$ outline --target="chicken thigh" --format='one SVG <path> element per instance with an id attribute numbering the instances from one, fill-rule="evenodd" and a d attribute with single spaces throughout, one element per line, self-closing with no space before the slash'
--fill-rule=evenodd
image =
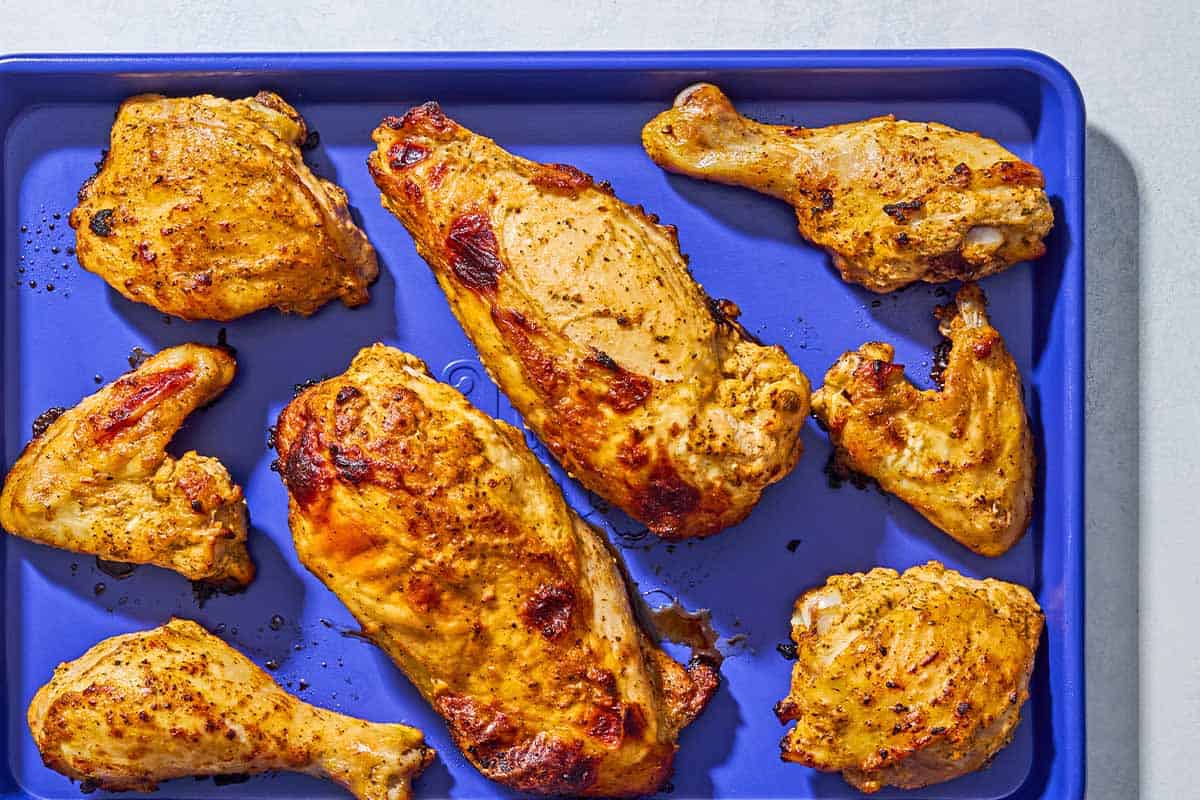
<path id="1" fill-rule="evenodd" d="M 432 379 L 420 359 L 377 344 L 358 353 L 347 372 L 306 389 L 285 408 L 277 425 L 278 468 L 289 492 L 290 523 L 299 559 L 346 604 L 369 638 L 385 650 L 441 716 L 467 759 L 488 777 L 520 792 L 623 797 L 653 793 L 669 776 L 679 733 L 705 706 L 719 680 L 714 664 L 696 657 L 686 670 L 652 642 L 637 621 L 619 563 L 600 533 L 575 515 L 518 430 L 479 411 L 452 387 Z"/>
<path id="2" fill-rule="evenodd" d="M 244 496 L 219 460 L 189 452 L 176 460 L 164 449 L 190 412 L 215 400 L 232 381 L 237 366 L 233 356 L 221 348 L 187 344 L 164 350 L 134 370 L 68 410 L 52 409 L 35 422 L 34 436 L 8 474 L 0 498 L 0 524 L 11 533 L 29 540 L 114 561 L 156 565 L 174 570 L 188 578 L 231 589 L 248 584 L 255 572 L 246 547 L 247 519 Z"/>
<path id="3" fill-rule="evenodd" d="M 917 281 L 975 280 L 1005 269 L 1012 264 L 1041 256 L 1053 219 L 1041 172 L 990 139 L 937 124 L 899 121 L 890 116 L 821 128 L 761 124 L 738 114 L 727 97 L 715 85 L 699 84 L 681 92 L 672 108 L 650 121 L 641 132 L 644 146 L 651 158 L 664 169 L 704 179 L 751 188 L 784 200 L 795 207 L 801 235 L 829 252 L 843 279 L 877 292 L 888 292 Z"/>
<path id="4" fill-rule="evenodd" d="M 207 95 L 173 98 L 143 94 L 122 102 L 112 129 L 110 147 L 96 175 L 84 184 L 68 221 L 76 231 L 77 255 L 82 267 L 97 274 L 128 299 L 186 319 L 230 320 L 268 307 L 307 315 L 336 297 L 352 307 L 365 303 L 378 270 L 375 252 L 350 215 L 346 195 L 340 187 L 313 174 L 302 160 L 301 147 L 308 135 L 304 121 L 293 108 L 272 92 L 260 92 L 256 97 L 232 101 Z"/>
<path id="5" fill-rule="evenodd" d="M 690 275 L 674 229 L 616 198 L 609 187 L 567 165 L 534 163 L 518 157 L 447 118 L 435 103 L 386 119 L 373 135 L 377 148 L 368 161 L 384 203 L 406 226 L 489 372 L 549 450 L 583 484 L 666 538 L 708 536 L 747 517 L 766 486 L 785 477 L 801 454 L 800 430 L 808 410 L 808 381 L 780 347 L 763 346 L 735 322 L 739 310 L 731 301 L 711 301 Z"/>
<path id="6" fill-rule="evenodd" d="M 985 296 L 975 284 L 966 284 L 958 291 L 954 304 L 937 309 L 941 332 L 947 338 L 937 354 L 939 363 L 933 377 L 941 390 L 920 391 L 905 378 L 903 365 L 893 363 L 893 346 L 875 341 L 843 355 L 827 372 L 823 385 L 812 397 L 813 413 L 828 431 L 835 448 L 833 465 L 871 477 L 886 491 L 899 496 L 939 528 L 970 549 L 985 556 L 1001 556 L 1021 538 L 1031 521 L 1035 467 L 1033 440 L 1023 400 L 1020 374 L 1000 335 L 988 322 Z"/>
<path id="7" fill-rule="evenodd" d="M 797 599 L 791 625 L 797 655 L 788 696 L 775 708 L 781 722 L 797 722 L 782 742 L 782 758 L 824 771 L 838 771 L 858 790 L 871 793 L 886 785 L 913 789 L 949 780 L 984 767 L 1011 739 L 1020 719 L 1043 625 L 1042 612 L 1028 589 L 1004 581 L 968 579 L 934 561 L 899 573 L 879 567 L 865 574 L 837 575 Z"/>
<path id="8" fill-rule="evenodd" d="M 435 752 L 425 746 L 421 732 L 405 725 L 371 723 L 308 705 L 289 694 L 248 659 L 194 622 L 177 619 L 153 630 L 117 636 L 102 641 L 74 661 L 58 666 L 52 679 L 36 693 L 28 711 L 28 725 L 46 766 L 80 782 L 82 791 L 154 791 L 160 781 L 189 776 L 241 775 L 269 771 L 300 772 L 338 782 L 361 800 L 406 800 L 411 797 L 411 781 L 432 761 Z"/>

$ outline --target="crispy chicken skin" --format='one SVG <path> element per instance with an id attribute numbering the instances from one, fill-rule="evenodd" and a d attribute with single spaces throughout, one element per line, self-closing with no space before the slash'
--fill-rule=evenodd
<path id="1" fill-rule="evenodd" d="M 346 372 L 302 392 L 281 413 L 276 434 L 280 471 L 289 491 L 291 526 L 299 559 L 345 603 L 371 639 L 385 650 L 444 719 L 464 755 L 486 776 L 524 793 L 625 796 L 653 793 L 669 775 L 679 733 L 703 708 L 719 683 L 714 665 L 697 658 L 686 670 L 654 645 L 636 621 L 619 565 L 602 536 L 572 511 L 518 430 L 475 409 L 455 389 L 432 379 L 420 359 L 378 344 L 360 351 Z"/>
<path id="2" fill-rule="evenodd" d="M 350 216 L 346 195 L 340 187 L 314 175 L 303 162 L 300 147 L 308 135 L 304 121 L 294 109 L 275 94 L 261 91 L 256 97 L 232 101 L 207 95 L 173 98 L 147 94 L 129 98 L 120 107 L 111 132 L 110 148 L 97 174 L 84 184 L 68 221 L 76 231 L 77 256 L 83 267 L 101 276 L 124 297 L 186 319 L 230 320 L 268 307 L 308 315 L 336 297 L 352 307 L 368 302 L 368 287 L 378 273 L 375 251 Z"/>
<path id="3" fill-rule="evenodd" d="M 287 693 L 251 661 L 194 622 L 175 619 L 159 628 L 105 639 L 76 660 L 59 666 L 51 680 L 36 693 L 28 712 L 28 723 L 46 766 L 84 784 L 83 790 L 154 791 L 159 781 L 182 777 L 293 771 L 333 780 L 363 800 L 408 800 L 411 782 L 435 756 L 419 731 L 405 725 L 372 723 L 308 705 Z"/>
<path id="4" fill-rule="evenodd" d="M 941 332 L 947 339 L 937 354 L 940 360 L 949 344 L 944 370 L 933 375 L 941 390 L 920 391 L 905 378 L 903 365 L 893 363 L 893 346 L 875 341 L 843 355 L 825 375 L 823 386 L 811 397 L 814 414 L 827 430 L 834 445 L 836 466 L 866 475 L 914 507 L 933 524 L 970 549 L 985 556 L 1000 556 L 1021 539 L 1031 520 L 1035 470 L 1033 440 L 1023 400 L 1020 374 L 1000 335 L 988 322 L 984 293 L 973 283 L 959 289 L 954 304 L 937 309 Z"/>
<path id="5" fill-rule="evenodd" d="M 642 131 L 643 146 L 654 161 L 667 170 L 722 183 L 751 188 L 786 201 L 795 207 L 801 235 L 829 252 L 843 279 L 882 294 L 917 281 L 975 280 L 1044 254 L 1043 240 L 1054 223 L 1041 172 L 990 139 L 939 124 L 898 121 L 889 116 L 821 128 L 761 124 L 740 115 L 718 87 L 702 83 L 682 91 L 672 108 L 650 121 Z"/>
<path id="6" fill-rule="evenodd" d="M 1011 739 L 1020 718 L 1043 625 L 1043 614 L 1026 588 L 994 579 L 970 580 L 934 561 L 899 574 L 892 569 L 876 568 L 867 573 L 837 575 L 797 599 L 791 624 L 797 655 L 788 696 L 775 709 L 782 723 L 797 722 L 782 742 L 782 758 L 824 771 L 839 771 L 854 788 L 870 793 L 889 785 L 909 790 L 949 780 L 984 767 Z"/>
<path id="7" fill-rule="evenodd" d="M 808 407 L 808 381 L 781 348 L 762 346 L 734 321 L 739 311 L 731 301 L 711 301 L 689 273 L 673 227 L 659 225 L 656 218 L 615 198 L 609 188 L 570 166 L 529 162 L 453 122 L 432 102 L 385 121 L 373 134 L 377 147 L 368 162 L 385 204 L 408 229 L 493 378 L 556 458 L 589 489 L 626 511 L 661 537 L 707 536 L 746 518 L 767 485 L 781 479 L 794 467 L 802 448 L 799 435 Z"/>
<path id="8" fill-rule="evenodd" d="M 174 570 L 188 578 L 234 589 L 249 583 L 255 572 L 246 547 L 247 517 L 243 494 L 219 460 L 189 452 L 175 460 L 164 449 L 190 412 L 215 400 L 232 381 L 237 365 L 232 355 L 220 348 L 186 343 L 163 351 L 69 410 L 53 409 L 35 423 L 34 436 L 8 474 L 0 498 L 0 524 L 11 533 L 30 540 L 115 561 L 156 565 Z"/>

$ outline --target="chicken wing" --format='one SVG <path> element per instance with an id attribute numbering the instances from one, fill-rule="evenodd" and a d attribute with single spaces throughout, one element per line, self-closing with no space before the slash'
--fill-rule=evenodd
<path id="1" fill-rule="evenodd" d="M 425 746 L 421 732 L 405 725 L 372 723 L 308 705 L 287 693 L 251 661 L 194 622 L 177 619 L 155 629 L 105 639 L 76 660 L 59 666 L 51 680 L 36 693 L 28 712 L 29 729 L 47 767 L 82 782 L 82 790 L 154 791 L 160 781 L 187 776 L 241 775 L 269 771 L 293 771 L 333 780 L 362 800 L 406 800 L 411 797 L 411 781 L 431 762 L 435 752 Z"/>
<path id="2" fill-rule="evenodd" d="M 368 162 L 385 204 L 408 229 L 493 378 L 553 454 L 585 486 L 647 525 L 657 535 L 673 538 L 710 535 L 747 517 L 765 487 L 791 471 L 801 452 L 799 433 L 808 410 L 807 379 L 780 348 L 763 346 L 736 323 L 737 307 L 729 301 L 712 301 L 690 276 L 673 228 L 615 198 L 609 188 L 570 166 L 534 163 L 511 154 L 448 118 L 433 102 L 385 120 L 372 136 L 378 145 Z"/>
<path id="3" fill-rule="evenodd" d="M 304 391 L 281 413 L 276 434 L 279 470 L 290 494 L 290 522 L 299 559 L 347 605 L 369 638 L 383 648 L 446 721 L 453 737 L 468 759 L 486 776 L 522 792 L 600 796 L 652 794 L 669 775 L 679 732 L 700 712 L 717 686 L 718 674 L 711 662 L 695 658 L 686 670 L 652 643 L 636 619 L 620 566 L 601 534 L 571 511 L 520 431 L 475 409 L 453 388 L 432 379 L 420 359 L 377 344 L 358 353 L 347 372 Z"/>
<path id="4" fill-rule="evenodd" d="M 30 540 L 115 561 L 163 566 L 191 579 L 229 588 L 247 585 L 255 572 L 246 547 L 247 523 L 244 495 L 218 460 L 190 452 L 175 460 L 164 449 L 189 413 L 219 397 L 232 380 L 237 366 L 233 356 L 221 348 L 187 344 L 165 350 L 69 410 L 55 409 L 41 416 L 34 427 L 34 436 L 8 474 L 0 499 L 0 524 L 11 533 Z"/>
<path id="5" fill-rule="evenodd" d="M 992 579 L 974 581 L 934 561 L 899 573 L 878 567 L 865 574 L 837 575 L 797 599 L 791 622 L 797 657 L 788 696 L 775 708 L 781 723 L 797 722 L 782 742 L 782 758 L 824 771 L 838 771 L 857 789 L 870 793 L 888 785 L 913 789 L 952 779 L 984 767 L 1011 739 L 1021 716 L 1043 624 L 1041 609 L 1025 587 Z"/>
<path id="6" fill-rule="evenodd" d="M 378 270 L 375 252 L 350 215 L 346 195 L 339 186 L 315 176 L 303 162 L 300 147 L 307 137 L 305 122 L 295 110 L 274 93 L 261 92 L 253 98 L 231 101 L 209 95 L 175 98 L 144 94 L 126 100 L 118 111 L 108 151 L 97 174 L 84 184 L 68 221 L 76 231 L 77 255 L 82 267 L 97 274 L 128 299 L 186 319 L 230 320 L 268 307 L 307 315 L 336 297 L 352 307 L 365 303 Z"/>
<path id="7" fill-rule="evenodd" d="M 642 130 L 643 145 L 652 159 L 664 169 L 700 178 L 751 188 L 786 201 L 795 207 L 801 235 L 829 252 L 843 279 L 880 293 L 895 290 L 916 281 L 975 280 L 1003 270 L 1015 263 L 1041 256 L 1053 219 L 1041 172 L 990 139 L 937 124 L 899 121 L 890 116 L 822 128 L 761 124 L 740 115 L 718 87 L 700 83 L 679 94 L 673 108 L 652 119 Z"/>
<path id="8" fill-rule="evenodd" d="M 1033 440 L 1023 400 L 1020 374 L 1000 335 L 988 322 L 985 296 L 975 284 L 965 284 L 957 293 L 954 305 L 938 308 L 941 331 L 946 338 L 937 355 L 945 364 L 933 375 L 941 390 L 920 391 L 905 379 L 903 365 L 892 363 L 894 350 L 889 344 L 873 342 L 845 354 L 827 372 L 823 386 L 811 397 L 814 414 L 830 434 L 836 465 L 865 475 L 915 508 L 933 524 L 975 552 L 988 556 L 1002 555 L 1022 537 L 1031 520 L 1035 470 Z"/>

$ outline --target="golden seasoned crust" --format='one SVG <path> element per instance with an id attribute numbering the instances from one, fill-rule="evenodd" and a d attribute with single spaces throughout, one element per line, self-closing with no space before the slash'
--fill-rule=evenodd
<path id="1" fill-rule="evenodd" d="M 488 777 L 524 792 L 607 796 L 652 794 L 669 775 L 678 735 L 716 691 L 717 673 L 709 663 L 696 662 L 686 670 L 659 650 L 638 626 L 619 567 L 602 536 L 567 507 L 561 493 L 516 429 L 475 409 L 453 388 L 432 379 L 420 359 L 381 344 L 361 350 L 345 373 L 304 390 L 281 413 L 276 434 L 280 473 L 289 491 L 291 528 L 300 560 L 343 600 L 370 638 L 390 655 L 446 722 L 465 756 Z"/>
<path id="2" fill-rule="evenodd" d="M 1035 470 L 1033 440 L 1023 400 L 1020 374 L 998 331 L 988 321 L 985 296 L 975 284 L 966 284 L 958 291 L 954 304 L 936 310 L 949 352 L 939 347 L 939 358 L 947 358 L 939 376 L 940 390 L 920 391 L 905 379 L 903 365 L 892 363 L 893 347 L 883 343 L 869 343 L 842 356 L 830 369 L 812 400 L 814 414 L 828 430 L 838 464 L 874 479 L 884 489 L 909 503 L 932 523 L 970 549 L 985 556 L 1001 556 L 1021 538 L 1031 521 Z"/>
<path id="3" fill-rule="evenodd" d="M 232 355 L 221 348 L 187 344 L 167 349 L 68 410 L 39 418 L 34 436 L 8 474 L 0 498 L 0 523 L 8 532 L 44 544 L 120 562 L 153 564 L 177 571 L 189 579 L 234 588 L 252 580 L 255 570 L 246 548 L 247 522 L 244 495 L 218 460 L 189 451 L 176 460 L 164 449 L 190 412 L 215 400 L 232 381 L 237 365 Z"/>
<path id="4" fill-rule="evenodd" d="M 458 125 L 432 102 L 386 120 L 372 134 L 377 145 L 368 162 L 385 204 L 406 226 L 488 369 L 527 423 L 561 463 L 586 486 L 646 524 L 657 535 L 673 538 L 710 535 L 747 517 L 766 486 L 784 477 L 795 465 L 802 449 L 799 434 L 808 410 L 808 380 L 779 347 L 762 346 L 737 323 L 734 303 L 710 300 L 689 273 L 673 227 L 658 224 L 657 218 L 614 197 L 611 189 L 569 165 L 528 162 Z"/>
<path id="5" fill-rule="evenodd" d="M 699 84 L 680 93 L 673 107 L 646 124 L 641 135 L 646 152 L 660 167 L 690 176 L 751 188 L 787 201 L 796 208 L 800 232 L 808 240 L 827 250 L 844 279 L 877 292 L 892 291 L 916 281 L 976 280 L 1045 253 L 1043 241 L 1054 221 L 1041 172 L 990 139 L 939 124 L 898 121 L 889 116 L 821 128 L 761 124 L 738 114 L 727 97 L 715 85 Z"/>
<path id="6" fill-rule="evenodd" d="M 1011 739 L 1020 718 L 1043 625 L 1043 615 L 1032 595 L 1024 587 L 992 579 L 968 579 L 934 561 L 899 574 L 891 569 L 833 576 L 821 587 L 806 592 L 796 602 L 792 622 L 797 655 L 789 694 L 775 709 L 782 723 L 797 723 L 782 742 L 782 758 L 825 771 L 838 771 L 857 789 L 870 793 L 888 785 L 911 789 L 950 780 L 985 766 Z"/>
<path id="7" fill-rule="evenodd" d="M 154 791 L 160 781 L 182 777 L 293 771 L 335 780 L 362 800 L 409 800 L 412 780 L 433 760 L 434 752 L 424 744 L 421 732 L 403 725 L 370 723 L 311 706 L 288 694 L 252 662 L 192 621 L 176 619 L 155 629 L 105 639 L 76 660 L 59 666 L 51 680 L 36 693 L 27 714 L 30 731 L 46 765 L 89 788 L 111 791 Z"/>
<path id="8" fill-rule="evenodd" d="M 307 135 L 304 121 L 291 106 L 269 91 L 255 97 L 232 101 L 207 95 L 173 98 L 147 94 L 128 98 L 120 107 L 111 132 L 110 147 L 97 174 L 84 184 L 68 221 L 75 230 L 78 260 L 127 298 L 186 319 L 230 320 L 267 307 L 308 315 L 335 297 L 352 306 L 364 304 L 378 271 L 375 252 L 350 215 L 346 195 L 340 187 L 314 175 L 303 162 L 300 147 Z"/>

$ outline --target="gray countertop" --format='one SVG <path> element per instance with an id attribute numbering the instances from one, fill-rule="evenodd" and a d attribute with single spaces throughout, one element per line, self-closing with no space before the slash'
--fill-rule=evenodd
<path id="1" fill-rule="evenodd" d="M 74 2 L 7 0 L 0 23 L 0 52 L 294 50 L 1025 47 L 1046 52 L 1064 63 L 1080 82 L 1087 105 L 1087 291 L 1087 643 L 1089 798 L 1193 798 L 1200 775 L 1200 638 L 1189 635 L 1200 596 L 1200 532 L 1186 494 L 1200 483 L 1200 364 L 1191 350 L 1191 337 L 1200 335 L 1200 267 L 1196 250 L 1200 220 L 1197 128 L 1200 123 L 1200 11 L 1188 0 L 1167 0 L 1148 8 L 1107 0 L 975 4 L 911 0 L 784 3 L 766 0 L 731 2 L 479 2 L 457 5 L 399 0 L 353 4 L 344 2 L 180 0 L 168 3 Z"/>

